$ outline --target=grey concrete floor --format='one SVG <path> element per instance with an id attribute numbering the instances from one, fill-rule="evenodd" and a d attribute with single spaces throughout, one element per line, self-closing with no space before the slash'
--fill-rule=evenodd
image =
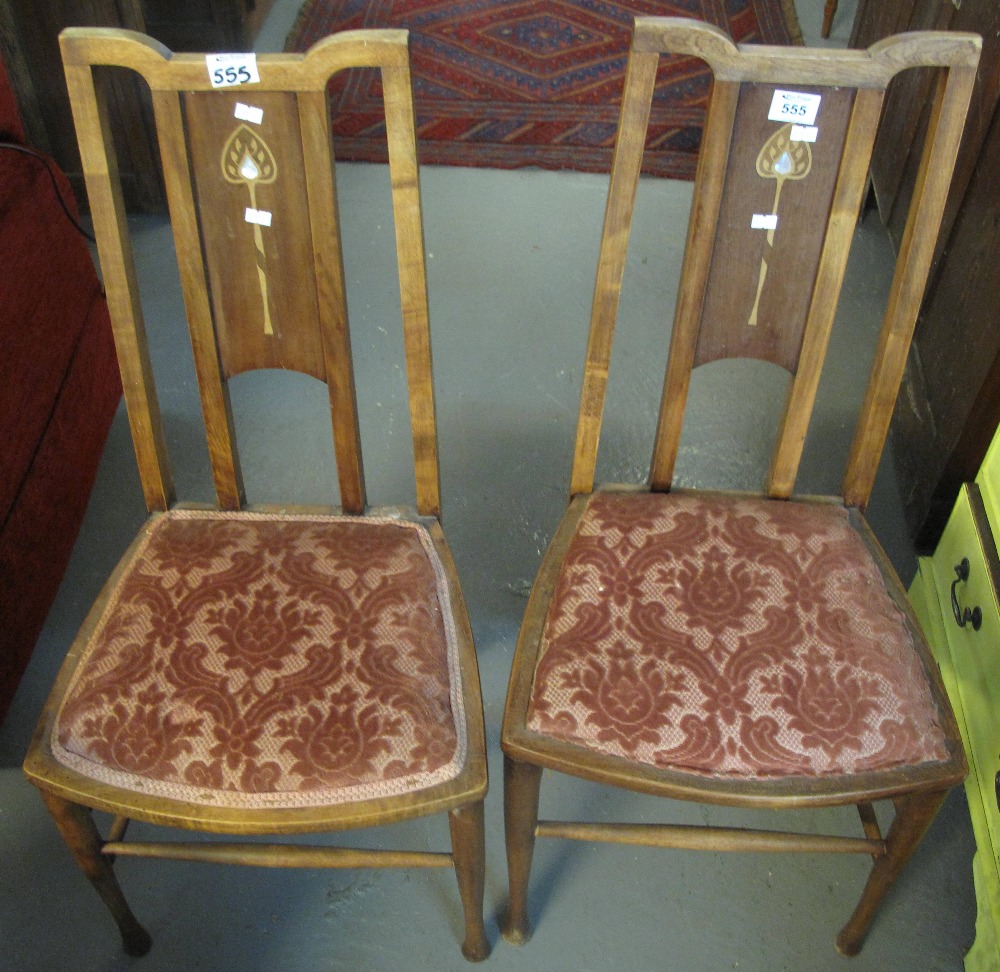
<path id="1" fill-rule="evenodd" d="M 484 688 L 492 785 L 487 804 L 488 866 L 485 908 L 496 970 L 923 970 L 957 970 L 974 935 L 975 904 L 969 863 L 974 847 L 963 793 L 954 793 L 880 914 L 861 956 L 845 960 L 833 948 L 835 934 L 854 906 L 868 869 L 855 857 L 712 855 L 540 841 L 532 879 L 533 940 L 520 950 L 500 940 L 495 918 L 505 899 L 499 724 L 513 647 L 530 582 L 565 502 L 590 299 L 607 179 L 601 175 L 424 168 L 422 173 L 446 525 L 472 616 Z M 97 483 L 66 579 L 0 738 L 0 969 L 179 970 L 460 969 L 460 910 L 451 872 L 275 871 L 123 860 L 118 865 L 123 887 L 155 941 L 144 960 L 127 959 L 104 907 L 71 861 L 20 765 L 35 719 L 77 625 L 144 515 L 125 417 L 119 412 L 108 440 Z M 372 503 L 408 501 L 413 487 L 401 377 L 398 298 L 385 281 L 393 262 L 386 173 L 380 166 L 344 165 L 339 172 L 364 446 Z M 640 480 L 645 476 L 691 186 L 644 179 L 626 279 L 599 479 Z M 310 379 L 258 373 L 234 381 L 235 406 L 251 501 L 337 501 L 324 389 Z M 892 252 L 877 219 L 868 218 L 859 229 L 800 485 L 803 492 L 835 491 L 873 345 Z M 715 364 L 696 376 L 679 466 L 682 483 L 755 488 L 759 483 L 786 378 L 768 365 L 742 375 L 730 364 Z M 180 495 L 210 501 L 209 475 L 169 233 L 160 220 L 136 224 L 137 259 Z M 768 815 L 669 804 L 545 775 L 542 815 L 600 819 L 704 821 L 776 826 Z M 890 461 L 884 461 L 869 514 L 905 581 L 915 563 L 900 517 Z M 440 818 L 345 837 L 347 844 L 445 849 L 448 826 Z M 281 49 L 298 0 L 279 0 L 261 38 L 260 49 Z M 796 826 L 854 833 L 858 825 L 852 811 L 798 813 Z M 817 42 L 822 0 L 798 0 L 806 42 Z M 854 11 L 854 0 L 842 0 L 832 42 L 845 44 Z"/>

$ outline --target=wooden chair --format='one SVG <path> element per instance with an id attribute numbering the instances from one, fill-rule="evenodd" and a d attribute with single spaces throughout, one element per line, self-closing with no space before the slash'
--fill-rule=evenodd
<path id="1" fill-rule="evenodd" d="M 257 56 L 258 82 L 215 89 L 204 55 L 175 55 L 142 35 L 112 30 L 69 29 L 60 38 L 149 519 L 108 582 L 69 652 L 24 762 L 77 861 L 111 910 L 130 954 L 144 954 L 151 942 L 123 898 L 111 864 L 122 855 L 288 867 L 454 867 L 465 913 L 464 956 L 477 961 L 489 953 L 483 926 L 485 745 L 477 665 L 467 613 L 441 526 L 424 255 L 406 32 L 359 31 L 326 38 L 304 55 Z M 379 67 L 383 79 L 415 468 L 416 508 L 367 511 L 325 90 L 330 74 L 351 66 Z M 129 67 L 149 83 L 218 500 L 211 509 L 175 504 L 108 121 L 95 66 Z M 290 368 L 328 384 L 342 511 L 245 506 L 227 379 L 254 368 Z M 285 843 L 126 841 L 128 820 L 230 835 L 286 835 L 370 827 L 441 812 L 449 816 L 452 852 L 366 850 Z M 108 836 L 100 837 L 91 810 L 113 814 Z"/>
<path id="2" fill-rule="evenodd" d="M 956 722 L 903 589 L 863 518 L 924 287 L 978 59 L 979 37 L 954 34 L 905 35 L 883 41 L 866 52 L 735 46 L 723 32 L 691 20 L 638 18 L 635 25 L 601 246 L 579 416 L 569 508 L 544 558 L 529 600 L 515 655 L 502 731 L 510 899 L 502 930 L 510 942 L 525 942 L 529 932 L 527 889 L 535 837 L 606 841 L 685 849 L 859 852 L 873 856 L 874 866 L 859 904 L 836 942 L 843 953 L 856 954 L 879 903 L 966 766 Z M 701 151 L 648 487 L 592 487 L 610 354 L 648 114 L 661 52 L 701 57 L 715 75 Z M 793 486 L 859 209 L 885 88 L 894 73 L 916 65 L 942 66 L 936 106 L 869 384 L 839 497 L 792 498 Z M 670 490 L 691 369 L 730 356 L 757 358 L 780 365 L 792 376 L 764 494 Z M 538 821 L 542 768 L 657 796 L 735 807 L 781 809 L 857 805 L 864 833 L 856 838 L 681 825 Z M 793 118 L 819 107 L 807 130 L 794 130 L 771 105 L 793 105 Z M 871 803 L 885 798 L 895 805 L 894 823 L 883 838 Z"/>

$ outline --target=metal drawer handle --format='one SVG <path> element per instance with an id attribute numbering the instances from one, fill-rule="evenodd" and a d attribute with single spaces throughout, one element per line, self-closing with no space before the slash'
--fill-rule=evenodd
<path id="1" fill-rule="evenodd" d="M 982 611 L 978 605 L 971 609 L 967 607 L 963 610 L 959 604 L 956 589 L 959 582 L 965 582 L 969 579 L 970 565 L 968 558 L 963 558 L 961 562 L 954 567 L 957 576 L 951 586 L 951 601 L 953 613 L 957 624 L 963 628 L 970 622 L 974 631 L 978 631 L 982 623 Z"/>

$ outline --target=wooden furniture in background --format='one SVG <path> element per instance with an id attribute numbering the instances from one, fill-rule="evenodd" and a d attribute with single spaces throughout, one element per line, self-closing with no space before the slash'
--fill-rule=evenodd
<path id="1" fill-rule="evenodd" d="M 883 896 L 922 837 L 948 791 L 967 772 L 961 739 L 935 666 L 899 581 L 862 516 L 875 476 L 945 201 L 979 56 L 979 37 L 942 33 L 892 38 L 865 52 L 741 46 L 716 29 L 687 20 L 636 18 L 598 268 L 568 508 L 533 586 L 514 659 L 502 732 L 510 903 L 503 934 L 516 943 L 529 935 L 527 892 L 534 841 L 539 836 L 692 849 L 857 852 L 873 856 L 874 866 L 856 909 L 836 941 L 842 953 L 857 953 Z M 665 52 L 701 57 L 716 76 L 703 140 L 648 488 L 593 487 L 606 381 L 648 112 L 659 56 Z M 886 87 L 898 70 L 917 65 L 940 66 L 933 118 L 868 387 L 839 497 L 794 498 L 796 474 L 857 218 Z M 793 375 L 764 495 L 671 489 L 691 368 L 727 357 L 759 357 Z M 736 807 L 781 809 L 856 805 L 863 835 L 851 837 L 681 825 L 538 821 L 542 768 L 652 795 Z M 772 105 L 806 103 L 819 98 L 814 132 L 797 132 Z M 896 816 L 883 837 L 872 803 L 890 799 Z"/>
<path id="2" fill-rule="evenodd" d="M 0 4 L 0 46 L 23 117 L 28 143 L 54 158 L 69 177 L 81 205 L 86 204 L 82 172 L 59 55 L 58 36 L 62 28 L 80 26 L 123 28 L 149 34 L 172 50 L 229 52 L 249 50 L 274 0 L 86 0 L 53 0 L 43 3 L 14 2 Z M 157 212 L 165 210 L 164 190 L 157 171 L 155 137 L 145 87 L 116 73 L 108 91 L 114 106 L 113 117 L 123 187 L 130 212 Z"/>
<path id="3" fill-rule="evenodd" d="M 441 525 L 427 296 L 406 32 L 359 31 L 332 37 L 306 55 L 259 57 L 257 83 L 213 91 L 203 55 L 173 55 L 153 40 L 113 30 L 64 31 L 61 43 L 149 520 L 113 574 L 70 650 L 25 759 L 25 772 L 40 790 L 67 844 L 117 920 L 128 952 L 142 954 L 150 940 L 125 903 L 111 865 L 116 856 L 129 855 L 287 867 L 454 866 L 465 911 L 465 957 L 483 959 L 489 948 L 483 931 L 485 746 L 477 664 L 466 610 Z M 327 80 L 336 71 L 360 65 L 382 69 L 415 467 L 416 509 L 366 510 L 326 95 Z M 126 67 L 143 75 L 152 95 L 219 508 L 207 510 L 175 503 L 106 111 L 94 78 L 99 64 Z M 227 379 L 254 368 L 293 369 L 328 384 L 342 513 L 245 506 Z M 417 853 L 280 844 L 125 841 L 129 819 L 224 834 L 290 834 L 354 829 L 447 812 L 453 852 Z M 116 816 L 106 840 L 97 833 L 91 809 Z M 241 121 L 240 101 L 264 112 Z"/>
<path id="4" fill-rule="evenodd" d="M 966 972 L 993 972 L 1000 967 L 1000 808 L 998 802 L 1000 775 L 1000 563 L 996 541 L 1000 534 L 1000 435 L 996 436 L 974 481 L 964 485 L 933 556 L 922 558 L 909 593 L 939 664 L 958 719 L 970 766 L 965 786 L 977 851 L 972 863 L 978 909 L 975 942 L 965 957 Z"/>
<path id="5" fill-rule="evenodd" d="M 182 0 L 139 0 L 145 31 L 171 49 L 177 51 L 205 50 L 218 51 L 249 51 L 270 10 L 274 0 Z"/>
<path id="6" fill-rule="evenodd" d="M 907 523 L 919 549 L 933 550 L 964 481 L 974 479 L 1000 420 L 1000 254 L 1000 6 L 994 0 L 860 0 L 850 46 L 864 48 L 890 34 L 905 30 L 940 29 L 975 32 L 983 36 L 983 53 L 932 271 L 892 426 L 897 477 Z M 916 175 L 920 138 L 928 123 L 932 80 L 927 72 L 908 72 L 892 84 L 872 163 L 872 184 L 880 215 L 898 247 Z"/>

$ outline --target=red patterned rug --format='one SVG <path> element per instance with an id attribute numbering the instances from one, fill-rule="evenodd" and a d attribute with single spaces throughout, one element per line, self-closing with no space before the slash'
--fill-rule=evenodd
<path id="1" fill-rule="evenodd" d="M 544 0 L 537 2 L 490 0 L 307 0 L 286 43 L 286 51 L 303 51 L 330 32 L 365 27 L 407 27 L 409 31 L 420 153 L 422 163 L 506 168 L 533 167 L 609 171 L 634 14 L 689 16 L 720 25 L 738 42 L 778 44 L 802 43 L 792 0 L 678 0 L 611 3 L 600 0 Z M 658 176 L 692 179 L 710 77 L 702 62 L 681 59 L 661 68 L 652 112 L 645 171 Z M 386 161 L 379 74 L 374 70 L 355 70 L 338 76 L 331 81 L 331 115 L 337 158 L 356 161 Z"/>

